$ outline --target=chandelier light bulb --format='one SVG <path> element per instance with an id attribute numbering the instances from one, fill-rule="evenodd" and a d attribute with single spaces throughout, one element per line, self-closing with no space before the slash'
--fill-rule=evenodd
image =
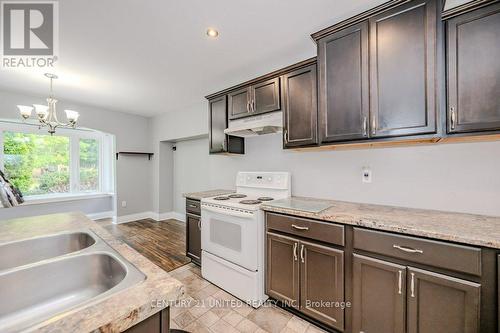
<path id="1" fill-rule="evenodd" d="M 31 115 L 34 108 L 32 106 L 18 105 L 17 106 L 21 115 L 25 120 L 29 118 Z"/>
<path id="2" fill-rule="evenodd" d="M 48 116 L 49 112 L 49 107 L 46 105 L 34 104 L 35 109 L 35 113 L 37 114 L 40 119 L 44 119 Z"/>
<path id="3" fill-rule="evenodd" d="M 73 124 L 75 124 L 77 121 L 79 117 L 79 113 L 77 111 L 69 110 L 65 110 L 66 116 L 69 122 Z"/>

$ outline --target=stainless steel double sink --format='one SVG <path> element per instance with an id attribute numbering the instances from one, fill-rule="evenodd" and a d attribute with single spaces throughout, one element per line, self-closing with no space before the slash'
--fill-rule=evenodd
<path id="1" fill-rule="evenodd" d="M 0 333 L 16 332 L 32 328 L 47 320 L 98 302 L 146 279 L 146 276 L 113 249 L 91 230 L 82 230 L 0 244 Z"/>

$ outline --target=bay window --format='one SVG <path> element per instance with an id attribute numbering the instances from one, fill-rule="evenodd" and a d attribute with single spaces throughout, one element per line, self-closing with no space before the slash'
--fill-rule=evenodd
<path id="1" fill-rule="evenodd" d="M 29 125 L 6 123 L 0 123 L 1 136 L 0 141 L 0 166 L 11 183 L 18 187 L 27 200 L 76 195 L 107 193 L 113 192 L 113 139 L 111 135 L 95 131 L 85 130 L 57 129 L 56 133 L 52 136 L 43 129 Z"/>

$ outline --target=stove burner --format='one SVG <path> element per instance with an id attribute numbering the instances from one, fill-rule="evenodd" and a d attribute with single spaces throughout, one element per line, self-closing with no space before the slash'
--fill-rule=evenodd
<path id="1" fill-rule="evenodd" d="M 271 201 L 275 199 L 271 197 L 260 197 L 258 198 L 257 199 L 257 200 L 262 201 Z"/>
<path id="2" fill-rule="evenodd" d="M 232 194 L 227 196 L 230 198 L 243 198 L 247 197 L 247 195 L 241 194 Z"/>
<path id="3" fill-rule="evenodd" d="M 220 197 L 215 197 L 214 200 L 218 200 L 221 201 L 225 200 L 229 200 L 230 198 L 226 196 L 218 196 Z"/>
<path id="4" fill-rule="evenodd" d="M 262 203 L 262 201 L 256 200 L 243 200 L 239 201 L 239 203 L 247 205 L 253 205 Z"/>

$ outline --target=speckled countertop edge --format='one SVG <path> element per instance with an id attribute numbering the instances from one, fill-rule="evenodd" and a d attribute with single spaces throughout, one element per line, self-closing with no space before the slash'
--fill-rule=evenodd
<path id="1" fill-rule="evenodd" d="M 213 190 L 203 191 L 197 192 L 185 193 L 182 195 L 186 198 L 197 200 L 202 200 L 200 199 L 206 198 L 233 193 L 236 191 L 232 190 L 220 189 L 217 189 Z"/>
<path id="2" fill-rule="evenodd" d="M 300 197 L 292 197 L 291 200 L 300 200 L 301 204 L 308 202 L 328 202 L 332 206 L 318 213 L 302 211 L 292 208 L 273 206 L 272 202 L 264 204 L 260 207 L 266 211 L 280 213 L 331 222 L 405 234 L 478 246 L 500 249 L 500 217 L 487 216 L 428 210 L 366 204 L 329 200 Z"/>
<path id="3" fill-rule="evenodd" d="M 165 308 L 185 293 L 184 285 L 123 242 L 115 238 L 103 228 L 80 213 L 67 213 L 15 219 L 0 221 L 0 243 L 74 230 L 90 229 L 127 260 L 148 277 L 142 282 L 110 296 L 94 304 L 64 313 L 29 328 L 24 332 L 65 332 L 96 332 L 107 333 L 122 332 Z"/>

